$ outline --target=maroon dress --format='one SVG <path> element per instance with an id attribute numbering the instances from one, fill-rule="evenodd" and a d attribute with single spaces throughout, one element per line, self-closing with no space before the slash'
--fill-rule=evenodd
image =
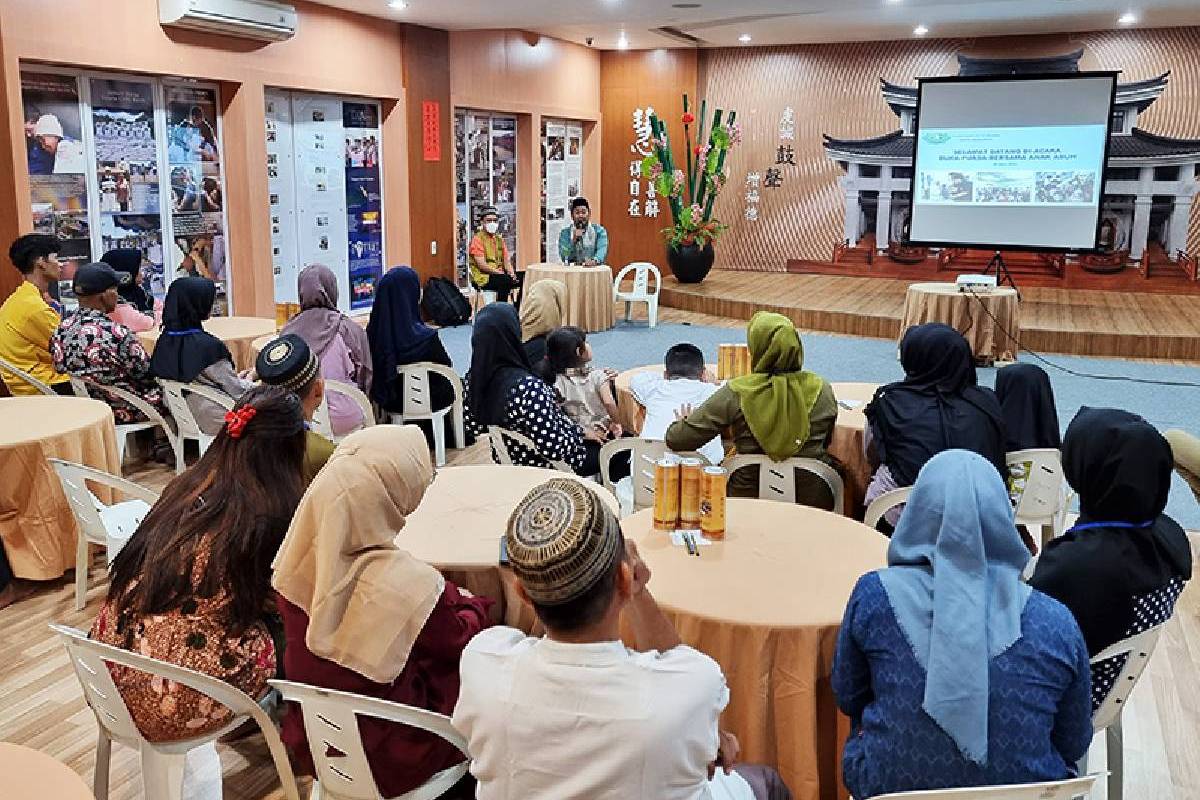
<path id="1" fill-rule="evenodd" d="M 305 644 L 309 615 L 277 593 L 279 611 L 283 619 L 286 641 L 283 653 L 284 672 L 288 680 L 334 690 L 350 692 L 451 715 L 460 691 L 459 664 L 462 651 L 474 635 L 489 625 L 487 613 L 492 601 L 486 598 L 464 597 L 455 585 L 449 582 L 417 639 L 401 674 L 390 684 L 377 683 L 356 672 L 313 654 Z M 462 754 L 453 746 L 434 734 L 390 722 L 365 718 L 359 720 L 360 735 L 378 789 L 384 797 L 394 797 L 415 789 L 436 773 L 463 760 Z M 314 768 L 300 712 L 293 704 L 283 719 L 282 735 L 298 774 L 313 774 Z"/>

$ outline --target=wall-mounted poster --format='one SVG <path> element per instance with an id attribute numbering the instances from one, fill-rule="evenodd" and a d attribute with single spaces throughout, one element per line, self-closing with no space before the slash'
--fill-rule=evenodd
<path id="1" fill-rule="evenodd" d="M 459 284 L 465 286 L 468 280 L 467 249 L 470 238 L 481 225 L 481 210 L 494 205 L 499 215 L 500 232 L 515 258 L 517 225 L 516 140 L 517 121 L 515 117 L 457 109 L 454 116 L 456 195 L 456 261 Z"/>
<path id="2" fill-rule="evenodd" d="M 571 225 L 570 204 L 580 193 L 582 175 L 583 125 L 579 122 L 560 120 L 545 120 L 543 126 L 543 240 L 542 244 L 543 260 L 557 263 L 562 259 L 558 249 L 558 238 L 562 230 Z"/>
<path id="3" fill-rule="evenodd" d="M 270 223 L 274 285 L 274 297 L 277 304 L 298 304 L 297 283 L 299 268 L 297 252 L 296 212 L 290 94 L 281 91 L 267 90 L 265 103 L 266 117 L 266 142 Z"/>
<path id="4" fill-rule="evenodd" d="M 379 108 L 375 103 L 345 102 L 342 109 L 345 147 L 345 177 L 349 279 L 351 288 L 351 309 L 369 308 L 374 300 L 376 286 L 383 272 L 382 189 L 381 184 Z"/>

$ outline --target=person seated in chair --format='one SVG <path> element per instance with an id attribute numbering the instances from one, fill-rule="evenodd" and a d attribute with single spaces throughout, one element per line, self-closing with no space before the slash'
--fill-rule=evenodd
<path id="1" fill-rule="evenodd" d="M 531 604 L 547 635 L 535 639 L 511 627 L 494 627 L 475 635 L 461 656 L 461 689 L 451 723 L 466 738 L 479 799 L 586 800 L 593 798 L 653 798 L 657 800 L 785 800 L 791 796 L 773 770 L 757 766 L 735 771 L 737 738 L 718 729 L 719 718 L 729 700 L 729 691 L 718 663 L 685 644 L 646 586 L 652 576 L 633 543 L 624 539 L 616 517 L 593 488 L 570 478 L 557 478 L 532 489 L 508 519 L 505 541 L 519 596 Z M 643 651 L 635 651 L 622 644 L 621 619 L 625 618 Z"/>
<path id="2" fill-rule="evenodd" d="M 499 234 L 499 217 L 495 207 L 489 206 L 481 209 L 481 227 L 473 236 L 468 247 L 471 280 L 474 287 L 481 291 L 495 291 L 500 302 L 507 302 L 511 291 L 520 287 L 521 281 L 513 266 L 513 260 L 503 236 Z"/>
<path id="3" fill-rule="evenodd" d="M 693 344 L 683 343 L 672 346 L 667 352 L 664 361 L 664 371 L 661 375 L 649 369 L 633 375 L 630 384 L 631 395 L 645 408 L 645 418 L 639 436 L 644 439 L 662 441 L 669 427 L 675 420 L 675 412 L 683 406 L 701 407 L 719 388 L 714 377 L 708 373 L 702 351 Z M 719 435 L 696 449 L 713 464 L 720 464 L 724 457 L 724 449 Z"/>
<path id="4" fill-rule="evenodd" d="M 602 265 L 607 263 L 609 245 L 607 231 L 602 225 L 590 222 L 590 207 L 586 198 L 576 197 L 570 204 L 572 225 L 560 231 L 558 243 L 559 254 L 563 263 L 590 266 Z"/>
<path id="5" fill-rule="evenodd" d="M 296 334 L 285 334 L 265 345 L 257 358 L 255 372 L 262 383 L 294 392 L 300 399 L 305 421 L 305 453 L 302 471 L 306 487 L 333 454 L 335 447 L 332 441 L 312 429 L 312 421 L 325 396 L 324 379 L 320 371 L 318 360 L 303 338 Z"/>
<path id="6" fill-rule="evenodd" d="M 56 370 L 49 349 L 49 341 L 61 322 L 60 313 L 47 302 L 51 286 L 57 283 L 61 275 L 62 266 L 56 257 L 61 245 L 55 237 L 44 234 L 27 234 L 15 239 L 9 250 L 10 258 L 23 280 L 0 306 L 0 358 L 64 395 L 73 394 L 68 376 Z M 12 395 L 37 395 L 39 390 L 23 380 L 0 369 L 0 377 Z"/>

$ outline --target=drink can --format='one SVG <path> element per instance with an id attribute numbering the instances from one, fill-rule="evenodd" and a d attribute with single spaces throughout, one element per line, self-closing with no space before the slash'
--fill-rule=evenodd
<path id="1" fill-rule="evenodd" d="M 738 345 L 735 354 L 735 360 L 733 372 L 733 377 L 739 377 L 750 374 L 752 370 L 752 361 L 748 345 Z"/>
<path id="2" fill-rule="evenodd" d="M 726 531 L 726 506 L 727 470 L 721 467 L 708 467 L 703 469 L 701 477 L 700 516 L 700 529 L 708 539 L 723 539 Z"/>
<path id="3" fill-rule="evenodd" d="M 681 472 L 680 517 L 680 527 L 693 529 L 699 527 L 700 519 L 700 493 L 701 476 L 703 469 L 703 462 L 696 458 L 683 458 L 680 467 Z"/>
<path id="4" fill-rule="evenodd" d="M 656 462 L 655 472 L 654 528 L 660 530 L 674 530 L 678 527 L 680 504 L 680 479 L 681 467 L 678 459 L 674 457 L 665 457 Z"/>
<path id="5" fill-rule="evenodd" d="M 288 303 L 275 303 L 275 316 L 276 330 L 280 330 L 286 325 L 289 320 L 288 313 Z"/>
<path id="6" fill-rule="evenodd" d="M 734 377 L 733 372 L 734 353 L 737 345 L 733 344 L 720 344 L 718 347 L 717 377 L 719 381 L 724 381 Z"/>

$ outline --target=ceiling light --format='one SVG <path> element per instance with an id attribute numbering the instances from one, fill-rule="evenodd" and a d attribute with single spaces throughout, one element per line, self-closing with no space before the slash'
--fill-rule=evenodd
<path id="1" fill-rule="evenodd" d="M 624 50 L 629 48 L 629 42 L 626 35 L 623 30 L 620 34 L 616 44 L 616 48 Z"/>
<path id="2" fill-rule="evenodd" d="M 917 36 L 922 36 L 926 35 L 929 31 L 928 27 L 922 24 L 923 25 L 919 25 L 913 29 L 913 34 Z"/>
<path id="3" fill-rule="evenodd" d="M 739 36 L 738 41 L 744 44 L 748 44 L 752 41 L 752 37 L 749 33 L 744 33 Z"/>
<path id="4" fill-rule="evenodd" d="M 1138 18 L 1136 14 L 1131 11 L 1123 14 L 1118 18 L 1118 23 L 1122 25 L 1132 25 L 1138 22 Z"/>
<path id="5" fill-rule="evenodd" d="M 405 0 L 388 0 L 388 6 L 395 10 L 403 10 L 407 8 L 408 4 Z"/>
<path id="6" fill-rule="evenodd" d="M 887 0 L 885 1 L 889 4 L 898 4 L 904 1 L 902 0 Z"/>

